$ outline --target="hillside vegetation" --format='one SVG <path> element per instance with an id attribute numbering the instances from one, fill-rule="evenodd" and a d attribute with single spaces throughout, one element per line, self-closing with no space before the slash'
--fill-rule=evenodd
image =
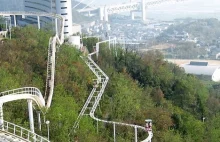
<path id="1" fill-rule="evenodd" d="M 171 26 L 160 36 L 163 36 L 167 34 L 172 34 L 175 32 L 180 32 L 180 33 L 184 31 L 188 33 L 191 39 L 196 38 L 201 41 L 211 44 L 217 40 L 220 36 L 220 30 L 219 25 L 220 27 L 220 21 L 217 19 L 212 18 L 210 19 L 200 19 L 194 20 L 190 19 L 186 19 L 183 23 Z"/>
<path id="2" fill-rule="evenodd" d="M 104 95 L 96 112 L 96 116 L 103 119 L 136 124 L 144 126 L 144 119 L 153 119 L 154 142 L 208 142 L 206 141 L 217 142 L 220 140 L 220 117 L 219 112 L 220 108 L 219 89 L 218 85 L 208 87 L 204 85 L 194 76 L 185 74 L 183 70 L 177 66 L 164 61 L 162 54 L 156 51 L 152 51 L 142 55 L 135 53 L 121 50 L 120 48 L 113 50 L 109 50 L 105 44 L 102 44 L 99 59 L 94 58 L 110 79 L 106 89 Z M 83 117 L 78 130 L 74 134 L 71 129 L 78 115 L 92 88 L 93 79 L 95 77 L 85 64 L 80 57 L 81 53 L 73 47 L 64 44 L 58 49 L 56 61 L 55 90 L 52 105 L 46 116 L 46 120 L 50 120 L 50 140 L 56 142 L 68 142 L 69 140 L 83 142 L 108 142 L 113 141 L 113 125 L 99 123 L 98 131 L 96 128 L 98 124 L 89 117 Z M 5 40 L 3 44 L 0 44 L 0 92 L 20 87 L 33 86 L 39 88 L 44 94 L 46 75 L 47 49 L 50 34 L 46 31 L 40 31 L 32 27 L 18 29 L 13 29 L 13 36 L 12 40 Z M 17 101 L 4 104 L 4 119 L 6 120 L 28 128 L 28 114 L 26 101 Z M 134 130 L 129 128 L 116 126 L 116 135 L 117 141 L 122 142 L 134 141 Z M 42 131 L 37 130 L 37 121 L 35 124 L 35 131 L 42 135 L 47 136 L 47 129 L 46 124 L 42 123 Z M 92 46 L 97 39 L 90 40 L 85 42 L 91 52 Z M 139 131 L 139 140 L 145 139 L 148 135 L 143 131 Z M 35 112 L 35 120 L 37 120 L 37 116 Z M 69 132 L 72 132 L 69 136 Z"/>

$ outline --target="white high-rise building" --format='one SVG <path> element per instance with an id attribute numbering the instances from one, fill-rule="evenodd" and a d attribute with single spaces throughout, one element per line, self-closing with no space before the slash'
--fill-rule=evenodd
<path id="1" fill-rule="evenodd" d="M 71 0 L 24 0 L 24 7 L 25 11 L 39 12 L 54 13 L 62 15 L 65 19 L 64 30 L 64 36 L 67 37 L 71 35 L 72 35 L 72 9 Z M 44 23 L 50 23 L 52 19 L 51 18 L 43 17 L 39 20 Z M 31 21 L 36 23 L 37 19 L 36 17 L 28 17 L 26 19 Z"/>

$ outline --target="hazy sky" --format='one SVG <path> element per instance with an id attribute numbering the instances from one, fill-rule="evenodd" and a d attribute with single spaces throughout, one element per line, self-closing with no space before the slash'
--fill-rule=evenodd
<path id="1" fill-rule="evenodd" d="M 155 9 L 160 10 L 158 9 L 165 10 L 170 10 L 184 8 L 191 9 L 193 10 L 194 8 L 198 10 L 204 10 L 204 8 L 210 10 L 214 9 L 218 10 L 220 6 L 220 0 L 187 0 L 180 2 L 172 2 L 175 0 L 167 0 L 170 2 L 164 2 L 163 4 L 159 4 L 155 6 L 151 6 L 151 8 L 149 7 L 151 9 Z M 117 4 L 125 2 L 130 2 L 130 0 L 94 0 L 94 4 L 97 5 L 113 4 Z M 83 0 L 86 2 L 93 1 L 91 0 Z M 157 1 L 155 0 L 145 0 L 148 1 Z M 135 0 L 137 1 L 139 0 Z"/>
<path id="2" fill-rule="evenodd" d="M 164 3 L 153 6 L 149 6 L 147 11 L 148 13 L 148 17 L 153 18 L 170 18 L 168 17 L 176 18 L 180 16 L 181 17 L 194 17 L 205 18 L 209 17 L 220 18 L 220 0 L 187 0 L 180 2 L 176 2 L 173 0 L 168 0 L 168 2 L 164 2 Z M 125 2 L 130 2 L 130 0 L 94 0 L 96 1 L 92 4 L 98 5 L 113 4 L 119 4 Z M 155 0 L 145 0 L 148 1 L 157 1 Z M 92 1 L 90 0 L 84 0 L 87 1 Z"/>
<path id="3" fill-rule="evenodd" d="M 150 6 L 149 9 L 150 10 L 170 10 L 168 11 L 175 10 L 190 10 L 205 11 L 209 11 L 213 10 L 220 11 L 219 9 L 220 5 L 220 0 L 186 0 L 183 2 L 171 2 L 175 0 L 167 0 L 170 2 L 165 2 L 165 3 L 154 6 Z M 92 1 L 94 1 L 92 5 L 99 5 L 114 4 L 118 4 L 126 2 L 130 2 L 131 0 L 78 0 L 79 1 L 83 1 L 84 3 L 88 3 Z M 7 8 L 9 6 L 13 6 L 13 8 L 19 9 L 22 7 L 21 2 L 24 0 L 0 0 L 0 11 L 2 7 L 3 9 Z M 145 0 L 148 1 L 157 1 L 155 0 Z M 139 0 L 132 0 L 133 1 L 141 1 Z"/>
<path id="4" fill-rule="evenodd" d="M 164 2 L 164 3 L 153 6 L 149 6 L 147 12 L 148 17 L 153 18 L 165 18 L 170 17 L 175 18 L 181 16 L 187 17 L 191 17 L 193 15 L 197 17 L 198 15 L 202 16 L 218 18 L 220 19 L 220 0 L 186 0 L 182 2 L 174 2 L 174 0 L 166 0 L 170 2 Z M 22 10 L 23 6 L 22 5 L 22 1 L 24 0 L 0 0 L 0 10 L 5 10 L 9 8 L 10 8 L 14 10 Z M 95 0 L 94 1 L 91 5 L 91 6 L 95 5 L 96 6 L 102 5 L 117 4 L 128 2 L 130 2 L 130 0 Z M 85 3 L 88 3 L 94 0 L 81 0 Z M 157 1 L 155 0 L 145 0 L 148 1 Z M 77 1 L 82 1 L 80 0 L 79 0 Z"/>

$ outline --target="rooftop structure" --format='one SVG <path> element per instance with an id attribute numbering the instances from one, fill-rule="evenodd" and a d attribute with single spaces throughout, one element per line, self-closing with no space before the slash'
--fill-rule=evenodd
<path id="1" fill-rule="evenodd" d="M 200 62 L 194 61 L 190 61 L 190 65 L 199 66 L 208 66 L 208 62 Z"/>

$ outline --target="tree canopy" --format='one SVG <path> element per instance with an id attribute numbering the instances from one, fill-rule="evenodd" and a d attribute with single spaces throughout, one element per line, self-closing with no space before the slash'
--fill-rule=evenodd
<path id="1" fill-rule="evenodd" d="M 153 141 L 174 141 L 178 142 L 193 141 L 199 142 L 214 141 L 219 141 L 220 132 L 218 124 L 219 122 L 220 98 L 218 94 L 219 88 L 215 86 L 207 88 L 196 76 L 185 74 L 183 70 L 175 65 L 164 61 L 161 53 L 157 51 L 153 51 L 142 54 L 131 52 L 118 48 L 110 50 L 104 43 L 100 49 L 100 55 L 98 59 L 94 58 L 97 63 L 106 73 L 110 79 L 96 113 L 98 117 L 103 119 L 135 124 L 144 126 L 144 120 L 148 118 L 153 120 L 153 130 L 154 134 Z M 51 107 L 46 115 L 46 120 L 50 120 L 50 140 L 55 142 L 64 141 L 83 141 L 92 142 L 96 141 L 104 142 L 113 141 L 113 126 L 108 124 L 98 123 L 98 131 L 97 128 L 97 122 L 88 117 L 83 117 L 76 132 L 68 135 L 76 119 L 92 88 L 93 80 L 95 77 L 80 57 L 82 53 L 73 47 L 69 45 L 64 44 L 57 50 L 56 65 L 55 86 L 54 95 Z M 33 86 L 38 88 L 43 92 L 45 88 L 46 76 L 47 50 L 50 33 L 30 27 L 13 29 L 12 40 L 7 40 L 0 44 L 0 92 L 16 88 L 28 86 Z M 4 104 L 4 119 L 6 120 L 28 128 L 28 116 L 27 103 L 24 101 L 17 101 Z M 126 127 L 117 126 L 116 133 L 117 141 L 134 141 L 134 130 Z M 42 131 L 38 131 L 36 122 L 35 131 L 44 136 L 47 136 L 47 129 L 46 124 L 42 123 Z M 145 139 L 147 135 L 145 131 L 137 133 L 139 140 Z M 87 40 L 89 50 L 95 44 L 96 40 Z M 37 116 L 35 112 L 35 120 L 37 120 Z"/>

